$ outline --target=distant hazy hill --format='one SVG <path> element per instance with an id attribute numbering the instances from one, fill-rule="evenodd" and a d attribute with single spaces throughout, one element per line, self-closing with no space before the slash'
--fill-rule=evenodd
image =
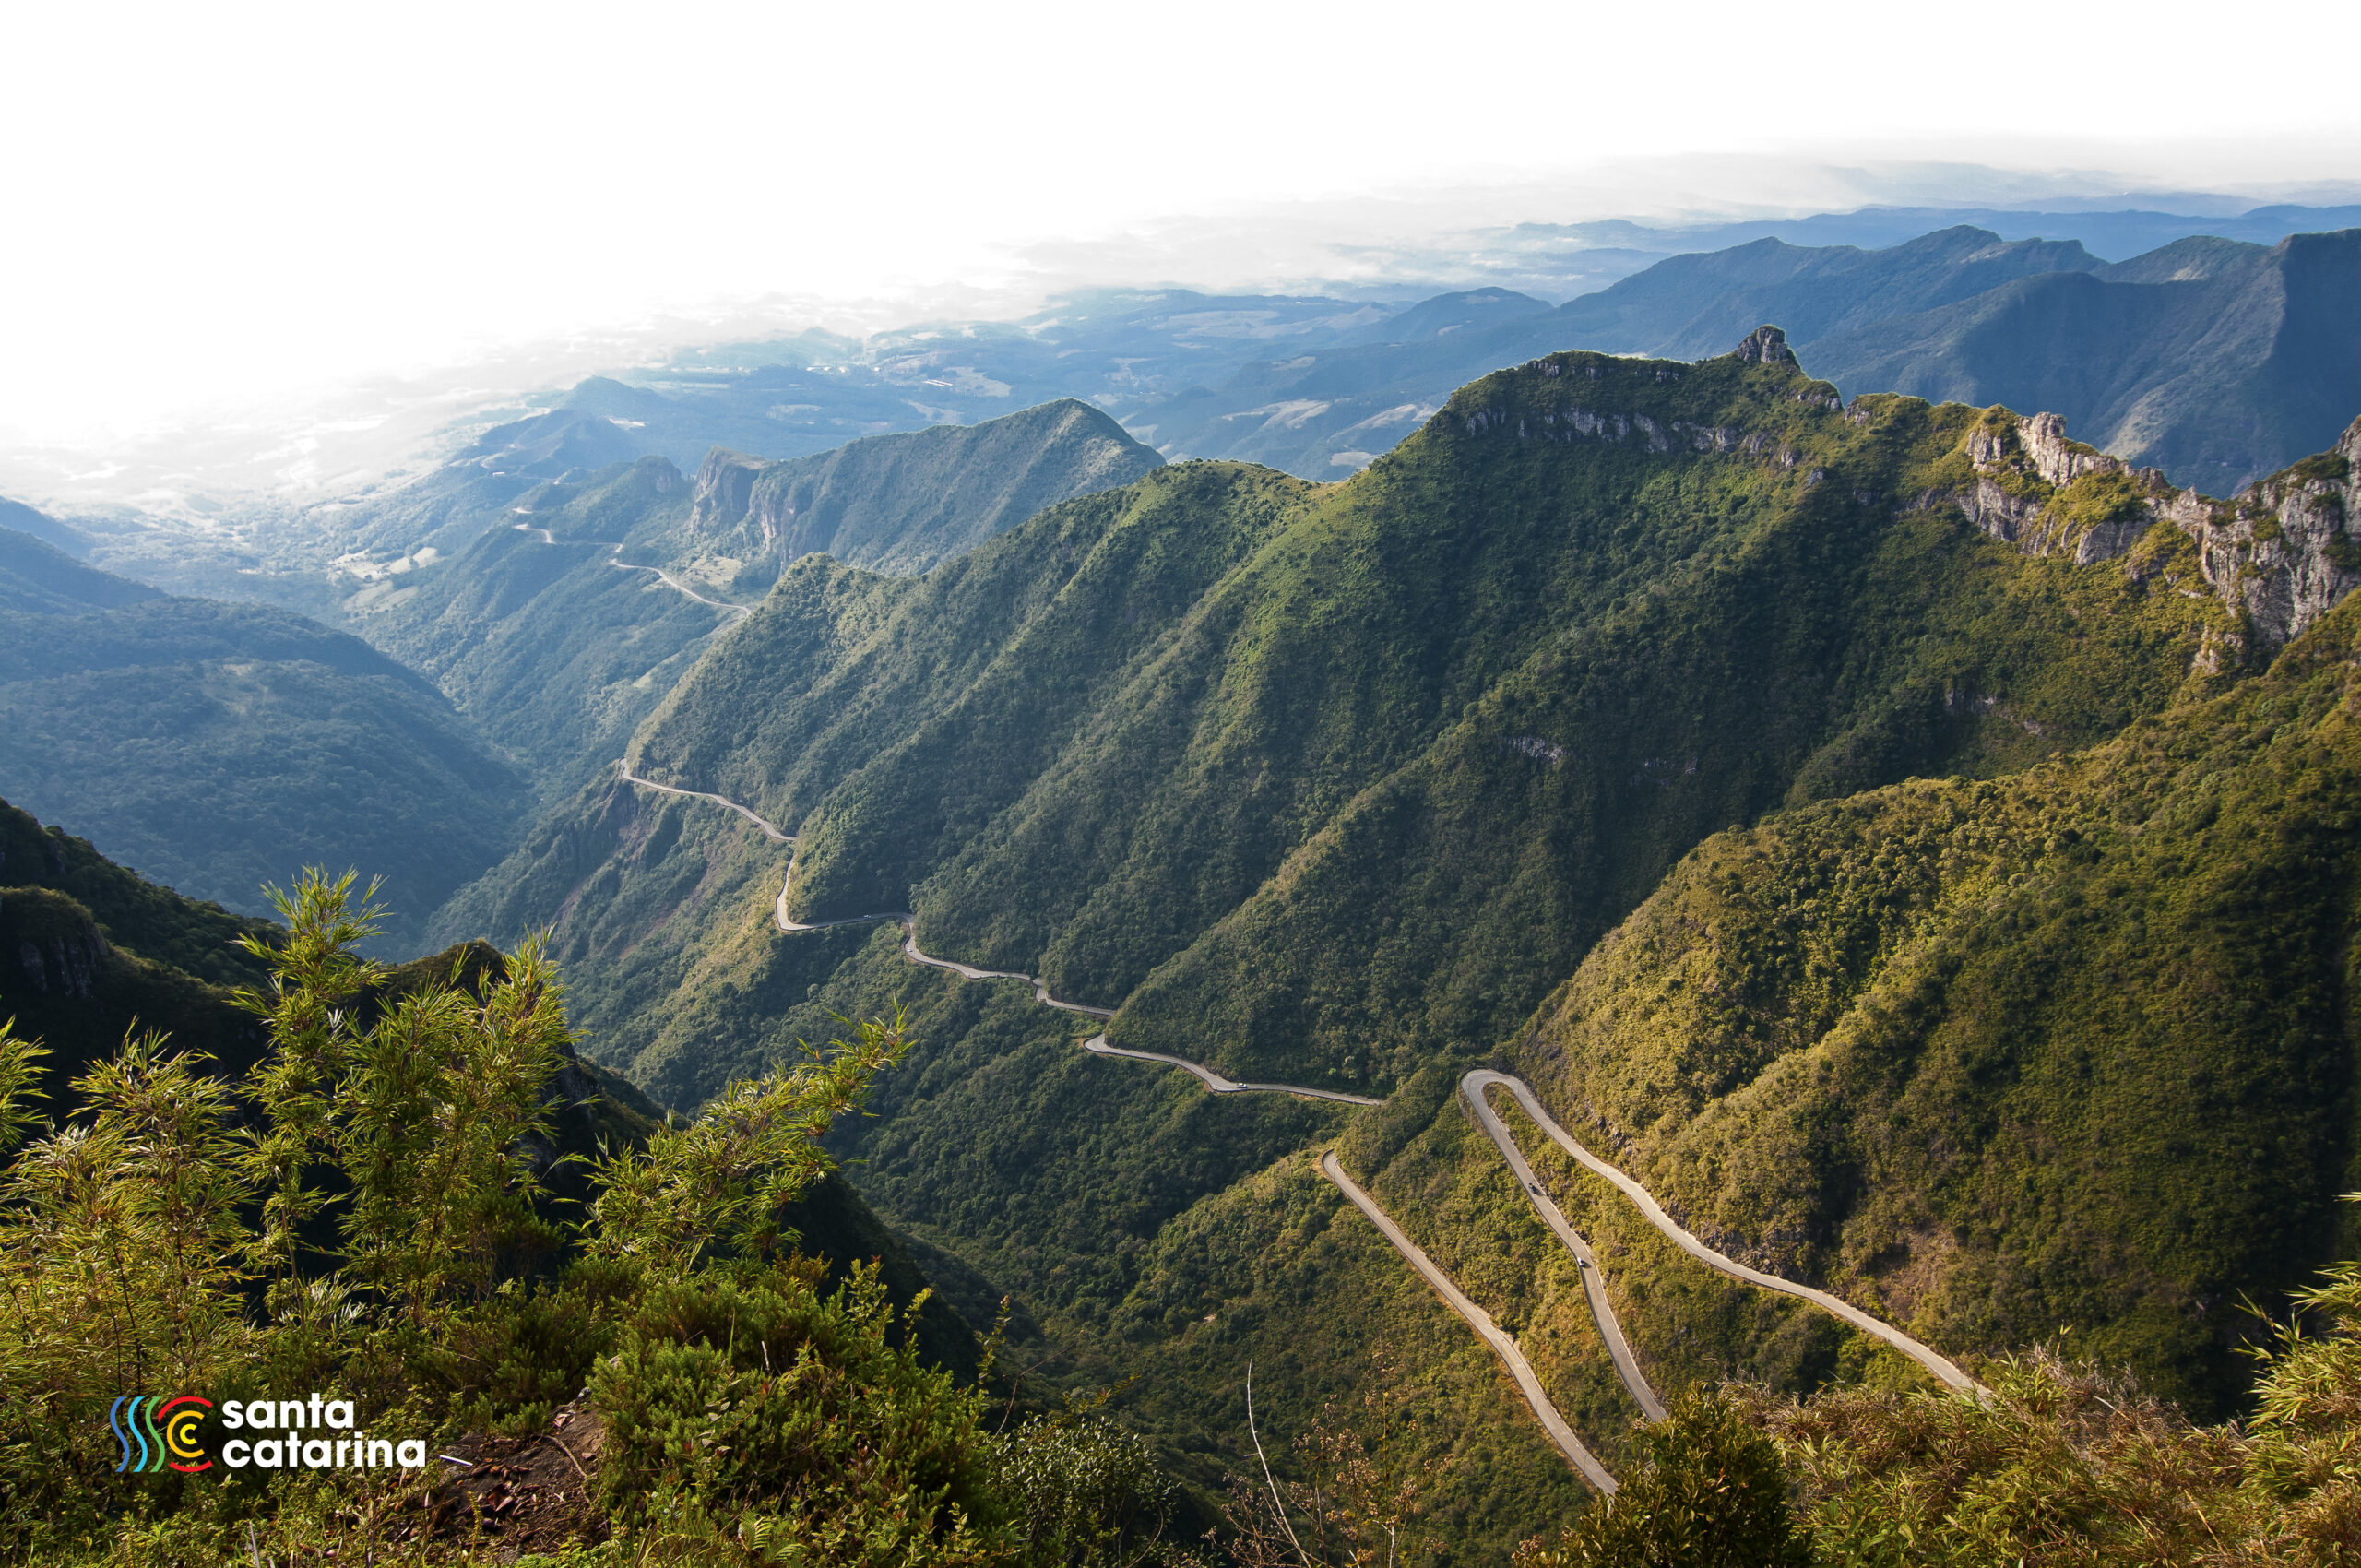
<path id="1" fill-rule="evenodd" d="M 710 454 L 693 486 L 667 457 L 652 457 L 504 491 L 498 509 L 454 511 L 435 558 L 380 577 L 345 600 L 357 631 L 437 683 L 492 740 L 530 768 L 543 788 L 565 794 L 620 754 L 630 734 L 714 639 L 736 624 L 736 612 L 696 601 L 642 567 L 663 566 L 677 582 L 724 606 L 757 601 L 793 556 L 817 549 L 853 554 L 885 570 L 917 570 L 968 549 L 1054 502 L 1129 482 L 1160 461 L 1095 409 L 1065 401 L 986 422 L 865 439 L 820 456 L 771 464 L 724 450 Z M 477 483 L 457 464 L 455 485 Z"/>
<path id="2" fill-rule="evenodd" d="M 1541 302 L 1494 291 L 1430 301 L 1399 317 L 1407 330 L 1396 333 L 1391 320 L 1366 334 L 1375 340 L 1249 366 L 1218 390 L 1185 393 L 1129 417 L 1128 424 L 1168 454 L 1251 458 L 1313 478 L 1337 478 L 1381 452 L 1435 410 L 1453 388 L 1500 366 L 1571 348 L 1692 359 L 1720 351 L 1761 322 L 1779 322 L 1799 347 L 1830 328 L 1969 298 L 2007 280 L 2062 269 L 2103 266 L 2074 242 L 2002 241 L 1988 232 L 1959 226 L 1873 252 L 1843 245 L 1806 249 L 1770 237 L 1727 250 L 1672 257 L 1604 290 L 1548 310 Z M 1439 309 L 1449 330 L 1418 329 Z M 1489 294 L 1498 301 L 1480 312 L 1467 307 Z"/>
<path id="3" fill-rule="evenodd" d="M 451 890 L 502 853 L 521 802 L 517 776 L 485 748 L 431 686 L 358 640 L 276 609 L 173 598 L 80 565 L 27 536 L 0 529 L 0 794 L 93 839 L 109 854 L 191 896 L 256 912 L 264 881 L 287 882 L 307 862 L 384 872 L 395 917 L 388 940 L 397 946 Z"/>
<path id="4" fill-rule="evenodd" d="M 30 536 L 77 559 L 88 552 L 91 541 L 77 529 L 19 502 L 0 498 L 0 527 Z"/>
<path id="5" fill-rule="evenodd" d="M 2194 238 L 2113 267 L 2028 277 L 1935 310 L 1834 327 L 1809 350 L 1811 364 L 1849 391 L 1872 389 L 2065 413 L 2085 438 L 2125 458 L 2162 468 L 2177 481 L 2223 495 L 2331 443 L 2361 406 L 2361 228 L 2335 233 L 2296 235 L 2272 247 Z"/>
<path id="6" fill-rule="evenodd" d="M 743 559 L 767 556 L 782 564 L 806 553 L 826 552 L 849 564 L 889 573 L 918 573 L 970 549 L 1056 502 L 1130 483 L 1163 461 L 1105 413 L 1078 401 L 1064 399 L 972 426 L 940 425 L 925 431 L 861 440 L 821 456 L 769 464 L 722 449 L 709 455 L 700 469 L 690 529 L 698 538 Z"/>
<path id="7" fill-rule="evenodd" d="M 1556 309 L 1495 290 L 1490 311 L 1464 311 L 1468 295 L 1433 300 L 1346 343 L 1246 367 L 1218 389 L 1194 388 L 1127 416 L 1127 425 L 1167 454 L 1252 458 L 1313 478 L 1333 478 L 1365 462 L 1431 412 L 1450 388 L 1487 370 L 1571 347 L 1693 360 L 1709 354 L 1761 321 L 1779 323 L 1806 362 L 1848 394 L 1881 390 L 2058 413 L 2110 452 L 2221 494 L 2330 444 L 2361 402 L 2361 231 L 2293 236 L 2272 248 L 2219 238 L 2189 237 L 2122 263 L 2107 264 L 2073 241 L 2004 240 L 1986 230 L 1956 226 L 1878 250 L 1799 246 L 1769 237 L 1722 251 L 1679 255 Z M 1435 311 L 1454 317 L 1439 331 L 1420 326 Z"/>
<path id="8" fill-rule="evenodd" d="M 160 597 L 159 590 L 88 566 L 35 535 L 11 527 L 0 527 L 0 610 L 50 613 L 77 613 L 95 609 L 111 609 Z M 42 515 L 14 503 L 7 505 L 11 513 L 37 518 Z"/>

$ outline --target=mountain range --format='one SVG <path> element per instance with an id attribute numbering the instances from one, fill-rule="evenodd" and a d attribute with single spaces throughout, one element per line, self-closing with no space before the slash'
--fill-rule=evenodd
<path id="1" fill-rule="evenodd" d="M 2007 240 L 1962 225 L 1878 250 L 1797 246 L 1771 237 L 1723 251 L 1679 256 L 1559 307 L 1495 290 L 1430 303 L 1376 327 L 1384 339 L 1309 351 L 1240 370 L 1227 385 L 1174 395 L 1127 416 L 1129 425 L 1169 455 L 1248 457 L 1320 478 L 1359 466 L 1429 415 L 1451 389 L 1493 367 L 1570 348 L 1686 359 L 1708 354 L 1762 321 L 1774 322 L 1846 396 L 1883 391 L 2058 413 L 2118 456 L 2162 469 L 2177 482 L 2224 494 L 2331 443 L 2361 398 L 2355 303 L 2361 289 L 2361 230 L 2289 237 L 2273 247 L 2200 236 L 2111 265 L 2073 241 Z"/>
<path id="2" fill-rule="evenodd" d="M 884 575 L 806 554 L 639 724 L 628 751 L 638 776 L 740 802 L 800 838 L 789 852 L 711 802 L 595 779 L 445 913 L 441 937 L 553 927 L 591 1052 L 671 1105 L 691 1106 L 846 1016 L 905 1007 L 921 1047 L 838 1140 L 870 1200 L 978 1310 L 1006 1293 L 1031 1313 L 1046 1377 L 1130 1386 L 1121 1408 L 1203 1489 L 1233 1466 L 1240 1369 L 1268 1378 L 1274 1420 L 1303 1428 L 1325 1400 L 1394 1391 L 1437 1413 L 1403 1437 L 1473 1555 L 1572 1500 L 1563 1465 L 1494 1389 L 1483 1353 L 1340 1204 L 1311 1158 L 1327 1147 L 1525 1350 L 1556 1404 L 1616 1466 L 1630 1460 L 1637 1413 L 1591 1333 L 1581 1277 L 1539 1228 L 1452 1092 L 1465 1067 L 1502 1064 L 1635 1164 L 1725 1251 L 1831 1287 L 1957 1351 L 2027 1344 L 2059 1329 L 2200 1412 L 2231 1408 L 2241 1383 L 2239 1294 L 2284 1291 L 2344 1244 L 2332 1201 L 2353 1155 L 2342 1002 L 2354 805 L 2343 718 L 2361 430 L 2224 503 L 2067 438 L 2063 421 L 1887 394 L 1845 398 L 1767 328 L 1703 363 L 1560 352 L 1475 381 L 1362 473 L 1330 486 L 1235 462 L 1168 462 L 1128 485 L 1063 502 L 920 575 Z M 1739 1372 L 1786 1392 L 1898 1373 L 1824 1317 L 1699 1281 L 1570 1172 L 1564 1192 L 1608 1245 L 1608 1283 L 1659 1385 Z M 910 968 L 890 924 L 778 932 L 778 929 L 908 909 L 924 949 L 1111 1010 L 1111 1045 L 1383 1100 L 1366 1112 L 1278 1096 L 1208 1096 L 1186 1075 L 1076 1051 L 1073 1023 L 1021 989 Z"/>

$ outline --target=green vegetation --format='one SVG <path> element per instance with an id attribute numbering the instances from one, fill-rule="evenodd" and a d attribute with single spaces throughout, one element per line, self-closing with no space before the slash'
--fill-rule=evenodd
<path id="1" fill-rule="evenodd" d="M 1062 995 L 1123 1004 L 1117 1042 L 1210 1058 L 1237 1074 L 1388 1086 L 1449 1043 L 1498 1039 L 1703 834 L 1794 799 L 1842 793 L 1925 770 L 1996 773 L 2104 735 L 2169 700 L 2220 606 L 2173 592 L 2175 570 L 2137 577 L 2027 558 L 1975 532 L 1952 507 L 1894 505 L 1967 485 L 1967 411 L 1873 398 L 1839 416 L 1791 366 L 1648 367 L 1568 355 L 1469 388 L 1424 433 L 1353 483 L 1324 492 L 1219 464 L 1168 469 L 1128 491 L 1066 505 L 919 581 L 887 581 L 816 561 L 798 567 L 640 732 L 638 765 L 652 777 L 730 794 L 806 836 L 793 906 L 806 919 L 915 907 L 930 949 L 1043 975 Z M 1594 407 L 1627 410 L 1621 444 L 1564 427 Z M 1682 449 L 1649 452 L 1643 417 Z"/>
<path id="2" fill-rule="evenodd" d="M 1538 1538 L 1523 1544 L 1513 1561 L 1517 1568 L 1810 1568 L 1815 1560 L 1809 1537 L 1797 1531 L 1786 1494 L 1787 1480 L 1778 1447 L 1746 1423 L 1730 1405 L 1709 1395 L 1690 1395 L 1673 1404 L 1669 1420 L 1649 1430 L 1646 1457 L 1616 1495 L 1546 1547 Z"/>
<path id="3" fill-rule="evenodd" d="M 2048 1564 L 2343 1564 L 2361 1548 L 2361 1479 L 2354 1467 L 2355 1395 L 2361 1386 L 2361 1271 L 2345 1263 L 2296 1299 L 2296 1314 L 2255 1348 L 2261 1366 L 2247 1422 L 2199 1429 L 2123 1376 L 2043 1351 L 2002 1360 L 1987 1369 L 1992 1396 L 1840 1394 L 1795 1404 L 1743 1388 L 1732 1391 L 1778 1446 L 1813 1547 L 1812 1561 L 1831 1568 L 1875 1564 L 1964 1564 L 2018 1561 Z"/>
<path id="4" fill-rule="evenodd" d="M 0 1464 L 8 1550 L 42 1562 L 197 1562 L 336 1549 L 392 1562 L 476 1559 L 509 1521 L 457 1479 L 358 1468 L 284 1472 L 227 1466 L 205 1477 L 118 1472 L 104 1411 L 124 1391 L 201 1390 L 217 1404 L 308 1390 L 349 1401 L 371 1434 L 415 1434 L 434 1452 L 469 1427 L 536 1433 L 564 1404 L 599 1473 L 554 1437 L 589 1490 L 562 1519 L 579 1561 L 1069 1563 L 1133 1561 L 1166 1521 L 1166 1488 L 1134 1439 L 1085 1410 L 1010 1421 L 991 1392 L 927 1364 L 872 1266 L 825 1291 L 826 1263 L 802 1253 L 788 1209 L 833 1165 L 817 1140 L 908 1048 L 899 1028 L 875 1022 L 789 1071 L 734 1087 L 708 1116 L 607 1144 L 587 1158 L 592 1199 L 579 1218 L 563 1212 L 546 1178 L 570 1036 L 552 969 L 538 948 L 405 986 L 355 954 L 371 923 L 343 882 L 311 875 L 278 903 L 285 935 L 246 944 L 271 978 L 238 997 L 269 1037 L 264 1059 L 234 1081 L 152 1033 L 135 1038 L 73 1083 L 81 1106 L 64 1128 L 38 1127 L 42 1047 L 0 1028 L 0 1139 L 19 1148 L 0 1178 L 0 1367 L 13 1413 Z M 228 1455 L 218 1414 L 195 1434 L 207 1454 Z"/>
<path id="5" fill-rule="evenodd" d="M 684 521 L 692 500 L 688 481 L 662 458 L 648 458 L 576 481 L 546 482 L 525 492 L 526 517 L 503 505 L 452 533 L 445 556 L 427 566 L 382 580 L 346 600 L 355 631 L 434 681 L 488 739 L 519 759 L 542 794 L 562 797 L 623 753 L 629 737 L 731 618 L 664 586 L 652 573 L 619 571 L 611 562 L 670 563 L 661 542 Z M 730 595 L 709 581 L 687 578 L 707 597 L 727 602 Z M 511 524 L 548 530 L 555 544 Z"/>
<path id="6" fill-rule="evenodd" d="M 821 455 L 769 463 L 718 450 L 707 457 L 700 474 L 700 503 L 691 529 L 698 546 L 747 559 L 741 581 L 765 588 L 789 562 L 820 552 L 853 566 L 896 575 L 915 575 L 966 552 L 1058 502 L 1129 484 L 1162 461 L 1097 408 L 1062 398 L 975 425 L 942 424 L 913 433 L 871 436 Z"/>
<path id="7" fill-rule="evenodd" d="M 1582 1495 L 1481 1350 L 1319 1176 L 1310 1158 L 1332 1143 L 1354 1175 L 1524 1348 L 1556 1401 L 1610 1465 L 1681 1492 L 1683 1455 L 1764 1452 L 1702 1428 L 1647 1436 L 1598 1347 L 1575 1271 L 1452 1098 L 1458 1072 L 1488 1056 L 1515 1068 L 1724 1251 L 1839 1290 L 1970 1362 L 2059 1336 L 2211 1418 L 2239 1406 L 2240 1291 L 2276 1300 L 2340 1245 L 2328 1201 L 2352 1159 L 2343 966 L 2349 825 L 2340 611 L 2261 671 L 2217 654 L 2244 633 L 2171 523 L 2090 565 L 1987 537 L 1960 506 L 1987 476 L 2042 519 L 2035 548 L 2131 522 L 2147 483 L 2094 474 L 2059 491 L 2015 466 L 1980 476 L 1969 446 L 2000 414 L 1880 396 L 1846 408 L 1791 364 L 1649 364 L 1571 353 L 1488 377 L 1358 479 L 1324 488 L 1229 464 L 1190 463 L 1054 508 L 919 578 L 801 561 L 636 731 L 641 772 L 742 801 L 803 838 L 789 909 L 808 920 L 911 908 L 931 952 L 1042 975 L 1061 996 L 1119 1006 L 1111 1038 L 1261 1078 L 1365 1087 L 1390 1099 L 1368 1114 L 1265 1097 L 1209 1098 L 1181 1075 L 1078 1052 L 1079 1020 L 1038 1007 L 1025 988 L 911 968 L 885 924 L 781 938 L 768 916 L 789 853 L 718 808 L 603 782 L 584 790 L 446 918 L 513 938 L 552 919 L 590 1052 L 682 1110 L 793 1056 L 830 1016 L 905 1012 L 921 1044 L 828 1144 L 955 1301 L 979 1321 L 1011 1298 L 1007 1348 L 1043 1392 L 1102 1389 L 1183 1488 L 1178 1506 L 1256 1538 L 1242 1386 L 1250 1365 L 1276 1493 L 1331 1486 L 1336 1410 L 1396 1412 L 1370 1463 L 1420 1477 L 1399 1537 L 1452 1562 L 1480 1559 L 1576 1520 Z M 1935 1399 L 1914 1366 L 1810 1308 L 1707 1275 L 1512 1117 L 1600 1261 L 1648 1377 L 1687 1409 L 1726 1381 L 1813 1409 Z"/>
<path id="8" fill-rule="evenodd" d="M 1515 1049 L 1516 1068 L 1572 1123 L 1596 1127 L 1631 1170 L 1705 1235 L 1731 1238 L 1790 1277 L 1827 1278 L 1938 1344 L 2008 1346 L 2070 1333 L 2075 1352 L 2135 1366 L 2167 1396 L 2221 1412 L 2239 1396 L 2230 1351 L 2247 1336 L 2240 1295 L 2277 1296 L 2331 1254 L 2333 1194 L 2353 1182 L 2349 964 L 2361 771 L 2350 708 L 2357 615 L 2347 603 L 2284 652 L 2266 675 L 2131 724 L 2113 742 L 1999 781 L 1921 780 L 1805 808 L 1703 845 L 1571 979 Z"/>
<path id="9" fill-rule="evenodd" d="M 693 482 L 662 456 L 490 479 L 477 461 L 461 461 L 351 524 L 382 531 L 406 517 L 405 549 L 432 539 L 441 556 L 360 587 L 343 602 L 355 631 L 433 680 L 492 742 L 521 760 L 547 799 L 560 802 L 623 752 L 635 730 L 734 618 L 616 562 L 661 566 L 708 599 L 726 604 L 756 601 L 797 556 L 825 550 L 894 572 L 915 572 L 964 552 L 1053 502 L 1134 480 L 1158 461 L 1103 415 L 1069 401 L 993 420 L 856 441 L 835 451 L 772 465 L 717 450 Z"/>

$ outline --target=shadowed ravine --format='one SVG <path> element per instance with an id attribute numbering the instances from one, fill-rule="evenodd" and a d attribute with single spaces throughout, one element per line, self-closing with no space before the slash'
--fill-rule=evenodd
<path id="1" fill-rule="evenodd" d="M 1941 1381 L 1956 1388 L 1982 1390 L 1947 1358 L 1893 1327 L 1830 1294 L 1750 1268 L 1708 1247 L 1672 1219 L 1639 1182 L 1589 1151 L 1548 1114 L 1523 1079 L 1480 1068 L 1463 1076 L 1460 1091 L 1547 1226 L 1576 1260 L 1595 1322 L 1622 1383 L 1651 1420 L 1662 1420 L 1667 1412 L 1638 1365 L 1610 1302 L 1600 1270 L 1586 1243 L 1546 1191 L 1484 1095 L 1493 1086 L 1508 1089 L 1541 1130 L 1585 1168 L 1607 1180 L 1634 1204 L 1649 1223 L 1705 1266 L 1749 1284 L 1805 1299 L 1849 1324 L 1896 1347 Z M 1575 1469 L 1599 1492 L 1612 1495 L 1618 1485 L 1555 1407 L 1513 1336 L 1499 1328 L 1346 1172 L 1333 1150 L 1323 1153 L 1318 1167 L 1498 1358 L 1541 1425 Z M 820 922 L 797 922 L 787 910 L 797 860 L 792 852 L 773 907 L 774 923 L 786 935 L 890 920 L 903 927 L 902 955 L 910 963 L 943 969 L 968 980 L 1015 980 L 1029 985 L 1042 1005 L 1102 1020 L 1114 1011 L 1056 999 L 1038 978 L 1019 972 L 987 970 L 926 954 L 918 946 L 910 911 L 885 911 Z M 1298 1086 L 1231 1080 L 1206 1066 L 1177 1056 L 1116 1048 L 1100 1032 L 1081 1042 L 1092 1053 L 1180 1066 L 1217 1094 L 1267 1092 L 1364 1106 L 1383 1103 L 1371 1098 Z M 771 840 L 796 848 L 798 840 L 747 807 L 717 794 L 662 784 L 636 776 L 626 758 L 617 764 L 623 780 L 640 788 L 719 805 L 744 817 Z"/>

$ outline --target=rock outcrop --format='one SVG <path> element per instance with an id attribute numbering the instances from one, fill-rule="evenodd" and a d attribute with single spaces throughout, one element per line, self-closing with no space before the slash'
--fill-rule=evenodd
<path id="1" fill-rule="evenodd" d="M 1747 363 L 1794 364 L 1797 360 L 1787 343 L 1784 329 L 1768 324 L 1758 327 L 1742 341 L 1735 351 L 1740 361 Z"/>
<path id="2" fill-rule="evenodd" d="M 2034 555 L 2066 554 L 2082 565 L 2124 556 L 2157 524 L 2177 527 L 2196 544 L 2199 571 L 2209 589 L 2241 618 L 2244 650 L 2267 654 L 2305 631 L 2361 581 L 2361 420 L 2355 420 L 2331 451 L 2299 462 L 2221 502 L 2174 486 L 2154 468 L 2137 469 L 2066 436 L 2063 419 L 2051 412 L 2023 418 L 1996 408 L 1967 438 L 1975 487 L 1956 498 L 1972 520 L 1987 533 Z"/>
<path id="3" fill-rule="evenodd" d="M 689 527 L 698 533 L 718 532 L 736 527 L 746 520 L 756 480 L 769 464 L 765 460 L 717 446 L 707 453 L 695 477 Z"/>

